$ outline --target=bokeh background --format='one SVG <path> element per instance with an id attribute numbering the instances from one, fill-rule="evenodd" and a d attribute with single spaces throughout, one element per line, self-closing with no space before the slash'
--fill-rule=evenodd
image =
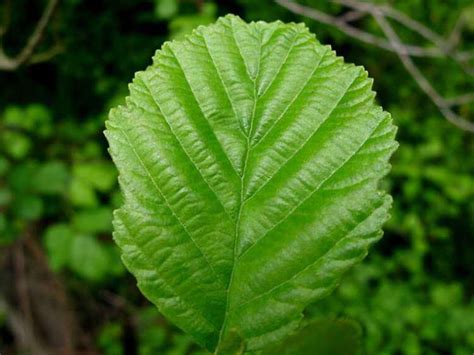
<path id="1" fill-rule="evenodd" d="M 293 13 L 270 0 L 180 0 L 63 0 L 59 2 L 33 52 L 15 67 L 7 67 L 4 54 L 12 58 L 26 47 L 44 10 L 52 1 L 28 0 L 1 0 L 0 5 L 0 135 L 0 354 L 101 354 L 112 355 L 193 354 L 202 352 L 190 339 L 166 320 L 137 290 L 134 279 L 125 271 L 111 236 L 111 216 L 121 199 L 116 180 L 116 172 L 110 160 L 102 131 L 109 108 L 122 102 L 134 73 L 150 64 L 153 53 L 167 40 L 182 37 L 198 25 L 212 22 L 219 16 L 231 12 L 249 20 L 304 21 L 323 43 L 329 44 L 348 61 L 365 66 L 373 78 L 378 101 L 390 112 L 399 128 L 398 139 L 400 147 L 392 159 L 393 170 L 383 183 L 394 197 L 394 204 L 384 237 L 365 260 L 345 277 L 340 287 L 328 298 L 311 306 L 307 312 L 309 317 L 331 316 L 352 319 L 362 327 L 362 346 L 366 354 L 473 354 L 474 347 L 474 135 L 449 123 L 429 97 L 425 95 L 394 53 L 352 38 L 335 27 Z M 474 50 L 474 5 L 471 0 L 407 0 L 403 1 L 375 1 L 398 10 L 446 38 L 453 34 L 456 47 L 467 53 Z M 429 81 L 445 97 L 465 96 L 453 110 L 468 121 L 474 116 L 472 58 L 467 56 L 462 65 L 447 55 L 412 59 Z M 336 1 L 308 0 L 299 2 L 334 16 L 351 12 Z M 375 35 L 384 35 L 373 19 L 353 12 L 352 25 Z M 430 46 L 419 34 L 394 23 L 394 27 L 402 40 L 426 48 Z"/>

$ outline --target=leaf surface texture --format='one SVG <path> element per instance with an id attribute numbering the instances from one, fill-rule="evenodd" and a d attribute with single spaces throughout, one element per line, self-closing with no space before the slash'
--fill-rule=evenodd
<path id="1" fill-rule="evenodd" d="M 229 15 L 206 27 L 200 27 L 184 40 L 165 43 L 153 58 L 153 65 L 135 75 L 126 104 L 111 111 L 106 132 L 112 157 L 118 168 L 124 203 L 114 216 L 115 238 L 122 250 L 124 263 L 135 276 L 142 292 L 171 320 L 209 350 L 213 350 L 233 331 L 245 340 L 247 350 L 256 350 L 279 340 L 296 328 L 306 305 L 329 294 L 346 270 L 366 255 L 368 247 L 381 237 L 391 198 L 376 187 L 389 168 L 388 159 L 396 147 L 395 132 L 390 116 L 374 103 L 373 85 L 363 68 L 347 64 L 328 47 L 321 45 L 304 25 L 260 22 L 247 24 L 236 16 Z"/>

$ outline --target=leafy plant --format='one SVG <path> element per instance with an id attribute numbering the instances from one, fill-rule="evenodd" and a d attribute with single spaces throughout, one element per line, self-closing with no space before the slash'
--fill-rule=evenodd
<path id="1" fill-rule="evenodd" d="M 396 148 L 395 129 L 388 114 L 375 104 L 370 80 L 363 68 L 346 64 L 327 46 L 322 46 L 303 25 L 259 22 L 248 24 L 229 14 L 208 27 L 200 27 L 184 40 L 166 43 L 155 55 L 152 66 L 136 75 L 125 105 L 111 111 L 106 132 L 111 154 L 119 171 L 124 204 L 114 215 L 115 239 L 121 248 L 124 263 L 136 277 L 141 291 L 171 320 L 209 350 L 219 352 L 238 351 L 243 343 L 246 351 L 258 350 L 281 340 L 297 328 L 307 305 L 329 294 L 338 284 L 343 273 L 367 254 L 368 247 L 380 238 L 392 199 L 377 189 L 378 182 L 389 170 L 388 158 Z"/>

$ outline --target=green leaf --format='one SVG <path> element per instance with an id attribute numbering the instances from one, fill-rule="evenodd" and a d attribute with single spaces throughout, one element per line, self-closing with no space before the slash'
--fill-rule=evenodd
<path id="1" fill-rule="evenodd" d="M 158 19 L 169 19 L 173 17 L 177 12 L 178 10 L 178 4 L 177 0 L 155 0 L 155 13 Z"/>
<path id="2" fill-rule="evenodd" d="M 292 355 L 296 354 L 301 355 L 355 355 L 360 353 L 361 349 L 360 343 L 361 335 L 361 331 L 360 327 L 357 323 L 347 320 L 322 319 L 314 321 L 295 334 L 286 339 L 283 343 L 265 350 L 263 355 L 271 355 L 275 354 L 284 355 Z"/>
<path id="3" fill-rule="evenodd" d="M 25 120 L 25 116 L 24 112 L 20 107 L 16 106 L 9 106 L 4 110 L 3 117 L 3 122 L 6 126 L 11 127 L 16 127 L 28 129 L 30 125 L 29 121 Z"/>
<path id="4" fill-rule="evenodd" d="M 124 270 L 119 258 L 115 245 L 106 244 L 98 240 L 93 236 L 81 233 L 81 231 L 74 228 L 74 225 L 60 224 L 50 226 L 47 230 L 44 237 L 44 241 L 50 265 L 53 270 L 59 271 L 66 267 L 84 278 L 94 281 L 99 281 L 108 277 L 119 276 L 123 274 Z"/>
<path id="5" fill-rule="evenodd" d="M 36 196 L 32 195 L 17 195 L 13 201 L 12 206 L 15 216 L 21 219 L 30 221 L 39 219 L 43 215 L 44 205 L 42 199 Z"/>
<path id="6" fill-rule="evenodd" d="M 110 255 L 107 251 L 106 247 L 99 242 L 96 238 L 89 235 L 76 235 L 72 242 L 70 253 L 69 267 L 80 276 L 91 281 L 99 281 L 105 278 L 108 274 L 108 270 L 110 258 Z"/>
<path id="7" fill-rule="evenodd" d="M 95 191 L 104 192 L 108 192 L 115 186 L 116 180 L 116 171 L 110 163 L 102 162 L 95 162 L 93 163 L 82 163 L 76 164 L 73 168 L 73 177 L 69 189 L 69 196 L 72 202 L 75 206 L 86 207 L 93 207 L 99 205 L 98 197 Z"/>
<path id="8" fill-rule="evenodd" d="M 73 178 L 69 187 L 69 198 L 73 205 L 83 207 L 94 207 L 99 204 L 97 196 L 93 186 L 87 182 L 77 178 Z"/>
<path id="9" fill-rule="evenodd" d="M 469 5 L 471 6 L 467 6 L 462 12 L 462 15 L 465 22 L 466 27 L 470 32 L 474 32 L 474 5 Z"/>
<path id="10" fill-rule="evenodd" d="M 112 229 L 112 212 L 110 209 L 103 207 L 105 208 L 99 208 L 88 210 L 83 211 L 75 214 L 73 220 L 73 224 L 77 231 L 85 233 L 91 233 L 110 232 Z"/>
<path id="11" fill-rule="evenodd" d="M 58 271 L 68 264 L 70 257 L 70 252 L 72 244 L 74 237 L 74 233 L 72 229 L 67 225 L 63 224 L 57 224 L 48 228 L 45 235 L 44 240 L 50 266 L 53 270 Z"/>
<path id="12" fill-rule="evenodd" d="M 100 162 L 94 163 L 86 163 L 78 164 L 73 167 L 73 176 L 89 184 L 99 191 L 106 192 L 110 190 L 114 185 L 116 181 L 116 171 L 110 163 Z"/>
<path id="13" fill-rule="evenodd" d="M 0 135 L 0 139 L 4 142 L 2 142 L 2 148 L 12 157 L 19 160 L 25 158 L 29 152 L 32 146 L 32 143 L 29 137 L 21 133 L 13 131 L 5 131 Z"/>
<path id="14" fill-rule="evenodd" d="M 51 114 L 45 106 L 38 104 L 31 104 L 24 108 L 16 106 L 9 106 L 5 109 L 3 117 L 4 124 L 8 128 L 19 128 L 28 131 L 35 132 L 38 136 L 45 137 L 51 134 L 53 130 L 53 127 L 51 123 Z"/>
<path id="15" fill-rule="evenodd" d="M 123 355 L 124 353 L 122 347 L 121 340 L 123 336 L 122 331 L 122 327 L 120 323 L 113 322 L 115 323 L 106 323 L 101 330 L 97 338 L 97 343 L 101 350 L 104 355 Z"/>
<path id="16" fill-rule="evenodd" d="M 1 156 L 0 157 L 0 176 L 4 176 L 8 171 L 9 165 L 10 165 L 8 160 L 5 157 Z"/>
<path id="17" fill-rule="evenodd" d="M 2 207 L 6 206 L 11 202 L 12 198 L 12 194 L 10 190 L 5 188 L 0 187 L 0 207 Z"/>
<path id="18" fill-rule="evenodd" d="M 217 8 L 216 4 L 208 2 L 203 4 L 202 8 L 200 13 L 193 14 L 189 15 L 184 15 L 178 16 L 172 19 L 169 23 L 170 34 L 170 38 L 175 39 L 181 39 L 190 34 L 195 27 L 202 25 L 207 25 L 215 21 L 216 16 Z"/>
<path id="19" fill-rule="evenodd" d="M 368 247 L 380 238 L 392 199 L 377 188 L 378 182 L 389 170 L 388 159 L 396 147 L 390 115 L 374 104 L 372 82 L 362 68 L 344 63 L 329 47 L 321 45 L 304 25 L 260 22 L 248 24 L 230 14 L 209 27 L 200 27 L 184 40 L 164 44 L 146 71 L 137 73 L 125 105 L 111 111 L 106 133 L 113 159 L 118 168 L 125 204 L 114 214 L 115 239 L 121 248 L 125 265 L 136 277 L 141 291 L 172 321 L 187 332 L 200 344 L 213 351 L 237 332 L 250 352 L 281 340 L 299 325 L 303 311 L 308 304 L 328 295 L 338 284 L 343 273 L 367 254 Z"/>
<path id="20" fill-rule="evenodd" d="M 47 162 L 39 167 L 35 175 L 35 179 L 33 181 L 35 191 L 36 191 L 42 194 L 49 195 L 60 194 L 66 190 L 68 176 L 68 172 L 67 168 L 63 162 L 57 161 L 51 161 Z"/>

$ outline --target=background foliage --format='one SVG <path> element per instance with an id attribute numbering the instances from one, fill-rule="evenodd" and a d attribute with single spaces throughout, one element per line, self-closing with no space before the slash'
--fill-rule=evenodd
<path id="1" fill-rule="evenodd" d="M 394 197 L 394 208 L 384 236 L 365 261 L 347 276 L 332 297 L 313 305 L 307 312 L 312 317 L 326 316 L 348 318 L 360 323 L 363 347 L 368 354 L 471 354 L 474 349 L 474 179 L 474 137 L 450 125 L 419 90 L 393 54 L 357 42 L 329 27 L 294 15 L 269 0 L 198 1 L 174 0 L 97 1 L 63 0 L 40 47 L 45 48 L 58 41 L 64 50 L 51 60 L 0 75 L 0 353 L 15 354 L 27 349 L 63 351 L 75 349 L 88 354 L 187 354 L 200 352 L 185 335 L 168 323 L 137 291 L 134 279 L 125 272 L 111 238 L 111 213 L 120 203 L 115 170 L 109 159 L 102 131 L 109 108 L 120 102 L 134 73 L 150 64 L 153 53 L 166 39 L 182 37 L 197 25 L 211 23 L 217 16 L 232 12 L 248 20 L 305 21 L 323 43 L 329 43 L 350 62 L 364 65 L 374 79 L 379 101 L 393 116 L 398 127 L 400 147 L 392 160 L 393 170 L 385 182 Z M 463 47 L 474 49 L 474 12 L 471 1 L 411 0 L 391 4 L 442 34 L 448 32 L 462 13 L 469 20 L 463 33 Z M 12 6 L 11 28 L 3 40 L 6 53 L 14 53 L 24 45 L 46 2 L 42 1 L 15 0 Z M 420 61 L 424 71 L 447 96 L 474 88 L 474 81 L 455 65 L 444 60 Z M 300 2 L 337 14 L 342 8 L 322 1 L 309 0 Z M 23 325 L 25 339 L 21 340 L 13 319 Z M 466 104 L 459 108 L 472 117 L 474 106 Z M 368 20 L 362 25 L 369 30 L 375 25 Z"/>

